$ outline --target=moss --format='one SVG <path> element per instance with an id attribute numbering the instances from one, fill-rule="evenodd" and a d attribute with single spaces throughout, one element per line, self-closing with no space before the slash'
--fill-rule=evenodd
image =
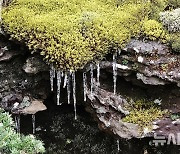
<path id="1" fill-rule="evenodd" d="M 166 6 L 170 9 L 175 9 L 180 7 L 180 1 L 178 0 L 167 0 L 167 2 L 168 6 Z"/>
<path id="2" fill-rule="evenodd" d="M 129 110 L 130 110 L 130 114 L 124 118 L 123 119 L 124 122 L 135 123 L 133 124 L 138 124 L 140 128 L 140 131 L 144 131 L 142 130 L 146 127 L 150 129 L 151 129 L 152 123 L 153 121 L 161 118 L 165 115 L 168 115 L 168 112 L 165 110 L 161 110 L 159 106 L 155 105 L 154 102 L 143 100 L 138 100 L 134 102 L 136 103 L 131 104 L 131 106 L 128 106 Z"/>
<path id="3" fill-rule="evenodd" d="M 143 29 L 145 36 L 149 38 L 151 40 L 159 40 L 159 39 L 163 41 L 166 41 L 168 37 L 168 34 L 164 29 L 162 24 L 155 20 L 145 20 L 143 23 Z"/>
<path id="4" fill-rule="evenodd" d="M 142 31 L 141 27 L 144 25 L 146 31 L 145 33 L 153 39 L 160 36 L 162 30 L 158 28 L 154 30 L 155 27 L 148 29 L 148 23 L 153 21 L 148 21 L 147 23 L 143 24 L 145 18 L 149 19 L 150 15 L 152 18 L 152 12 L 156 13 L 163 9 L 165 0 L 156 0 L 152 1 L 138 0 L 89 0 L 72 0 L 74 1 L 62 0 L 13 0 L 11 4 L 3 10 L 2 18 L 3 20 L 2 26 L 5 32 L 9 33 L 13 39 L 25 42 L 29 48 L 35 51 L 40 51 L 40 53 L 48 63 L 53 63 L 58 68 L 65 70 L 76 70 L 84 67 L 88 63 L 95 60 L 95 59 L 100 60 L 108 53 L 120 48 L 124 47 L 131 37 L 138 37 Z M 156 26 L 160 26 L 157 22 Z"/>
<path id="5" fill-rule="evenodd" d="M 173 40 L 172 45 L 173 52 L 174 51 L 178 53 L 180 53 L 180 34 L 178 38 L 176 35 L 177 38 Z"/>

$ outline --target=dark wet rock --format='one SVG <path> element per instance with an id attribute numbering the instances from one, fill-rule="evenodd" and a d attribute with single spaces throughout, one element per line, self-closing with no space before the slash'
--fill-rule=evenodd
<path id="1" fill-rule="evenodd" d="M 93 93 L 93 96 L 89 90 L 87 95 L 88 97 L 88 102 L 86 103 L 90 104 L 90 110 L 86 109 L 89 111 L 93 114 L 95 118 L 98 122 L 99 128 L 107 132 L 112 133 L 122 138 L 126 138 L 129 139 L 135 137 L 137 138 L 140 137 L 139 129 L 138 125 L 130 123 L 123 122 L 122 119 L 124 116 L 129 114 L 129 112 L 128 110 L 124 108 L 127 104 L 127 100 L 121 96 L 119 94 L 118 96 L 113 94 L 112 92 L 109 92 L 100 88 L 96 86 Z"/>
<path id="2" fill-rule="evenodd" d="M 27 106 L 23 109 L 20 111 L 20 113 L 25 114 L 36 114 L 38 112 L 43 111 L 47 109 L 46 107 L 41 100 L 34 100 L 28 105 L 30 106 Z"/>
<path id="3" fill-rule="evenodd" d="M 169 118 L 165 118 L 161 120 L 159 120 L 154 122 L 154 124 L 158 126 L 153 132 L 157 134 L 158 135 L 162 135 L 166 137 L 167 139 L 168 137 L 168 135 L 171 134 L 175 134 L 175 135 L 180 132 L 180 119 L 173 120 Z"/>
<path id="4" fill-rule="evenodd" d="M 160 106 L 164 106 L 162 107 L 170 112 L 167 116 L 167 118 L 163 118 L 159 119 L 149 124 L 153 127 L 151 128 L 145 127 L 141 131 L 138 124 L 134 124 L 125 122 L 123 122 L 123 118 L 131 112 L 126 109 L 126 105 L 129 104 L 133 103 L 133 100 L 122 95 L 121 96 L 121 91 L 118 91 L 118 94 L 114 95 L 113 92 L 107 90 L 111 88 L 106 88 L 102 89 L 101 87 L 95 86 L 94 89 L 93 94 L 92 96 L 90 91 L 88 91 L 87 98 L 88 96 L 87 105 L 87 111 L 91 113 L 96 121 L 98 122 L 98 125 L 100 129 L 106 132 L 122 138 L 128 138 L 126 139 L 135 138 L 153 137 L 155 133 L 156 134 L 160 134 L 160 133 L 166 137 L 168 137 L 169 132 L 170 133 L 175 133 L 177 134 L 180 130 L 179 124 L 180 122 L 179 120 L 180 116 L 177 116 L 177 113 L 180 111 L 178 107 L 179 107 L 180 103 L 178 102 L 171 103 L 171 99 L 168 100 L 167 98 L 159 99 L 154 99 L 154 103 Z M 131 93 L 132 90 L 126 89 L 128 92 L 126 93 Z M 168 97 L 170 96 L 170 94 L 163 93 Z M 98 85 L 97 84 L 94 79 L 94 85 Z M 158 92 L 158 89 L 156 89 L 155 92 Z M 170 118 L 171 116 L 176 118 Z M 122 84 L 121 82 L 121 86 L 123 86 Z M 141 98 L 145 98 L 147 97 L 143 97 Z M 138 91 L 137 94 L 138 96 Z M 160 96 L 162 95 L 157 95 Z"/>
<path id="5" fill-rule="evenodd" d="M 36 74 L 40 72 L 47 71 L 49 70 L 49 68 L 42 59 L 43 58 L 41 58 L 38 56 L 33 56 L 35 57 L 31 57 L 26 60 L 26 63 L 23 67 L 23 69 L 26 73 L 31 74 Z"/>
<path id="6" fill-rule="evenodd" d="M 23 104 L 25 103 L 24 99 L 28 96 L 39 100 L 40 99 L 44 100 L 45 99 L 49 96 L 50 92 L 49 78 L 49 74 L 47 71 L 49 66 L 45 64 L 39 56 L 35 57 L 32 57 L 27 49 L 19 47 L 19 45 L 16 45 L 9 41 L 4 38 L 0 38 L 0 47 L 1 45 L 0 52 L 0 107 L 1 107 L 5 109 L 14 113 L 18 110 L 18 106 L 20 108 L 24 108 Z M 30 75 L 27 73 L 36 73 Z M 26 72 L 22 68 L 25 67 Z M 42 71 L 39 70 L 42 68 Z M 25 62 L 29 62 L 28 64 Z M 26 68 L 27 65 L 28 68 Z"/>
<path id="7" fill-rule="evenodd" d="M 154 100 L 157 99 L 162 99 L 161 105 L 163 109 L 168 109 L 173 114 L 177 114 L 180 110 L 180 93 L 179 89 L 180 83 L 180 68 L 179 63 L 180 59 L 180 55 L 173 55 L 168 47 L 159 43 L 150 41 L 144 42 L 142 41 L 132 40 L 118 57 L 117 61 L 118 75 L 127 80 L 126 84 L 133 83 L 129 88 L 125 87 L 122 91 L 123 95 L 121 94 L 119 89 L 117 89 L 118 95 L 114 95 L 112 91 L 112 85 L 107 83 L 107 88 L 104 88 L 109 79 L 108 73 L 112 76 L 112 59 L 108 58 L 100 63 L 101 71 L 101 79 L 103 79 L 102 87 L 96 89 L 92 97 L 89 91 L 88 94 L 88 102 L 86 103 L 87 109 L 93 116 L 98 123 L 99 128 L 118 137 L 127 138 L 129 139 L 134 137 L 137 138 L 148 136 L 153 136 L 153 132 L 144 131 L 144 135 L 139 133 L 139 128 L 137 124 L 127 123 L 122 121 L 122 118 L 129 114 L 129 111 L 124 107 L 128 102 L 124 96 L 125 95 L 130 97 L 132 93 L 137 97 L 137 88 L 133 85 L 138 85 L 139 89 L 144 92 L 140 95 L 144 98 L 147 96 Z M 31 55 L 27 49 L 15 48 L 8 41 L 0 40 L 1 49 L 0 52 L 0 106 L 14 113 L 33 114 L 46 109 L 42 102 L 50 96 L 49 68 L 40 57 L 35 54 Z M 163 124 L 153 124 L 154 132 L 164 131 L 167 129 L 171 129 L 168 131 L 179 131 L 179 121 L 171 119 L 163 120 Z M 78 90 L 77 103 L 82 102 L 82 91 L 80 89 L 82 82 L 82 72 L 78 72 L 77 79 Z M 63 102 L 67 99 L 65 89 L 64 89 L 62 94 Z M 88 72 L 91 68 L 88 66 L 84 69 Z M 96 65 L 93 65 L 94 69 L 98 69 Z M 123 84 L 118 81 L 120 86 Z M 82 137 L 78 137 L 78 141 Z M 62 137 L 63 139 L 63 135 L 61 132 Z"/>

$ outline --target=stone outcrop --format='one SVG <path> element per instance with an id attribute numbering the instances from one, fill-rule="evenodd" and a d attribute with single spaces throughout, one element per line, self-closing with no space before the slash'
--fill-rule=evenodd
<path id="1" fill-rule="evenodd" d="M 33 102 L 35 102 L 31 100 L 39 99 L 43 100 L 46 99 L 50 92 L 49 87 L 49 80 L 48 73 L 49 67 L 43 62 L 42 58 L 39 57 L 35 55 L 30 55 L 28 50 L 26 48 L 22 48 L 22 47 L 7 40 L 3 37 L 1 35 L 0 42 L 0 106 L 7 110 L 11 111 L 14 113 L 20 113 L 23 108 L 30 107 Z M 23 103 L 27 97 L 32 98 L 26 106 L 23 106 Z M 45 109 L 46 108 L 42 105 L 38 110 L 40 111 Z M 36 112 L 37 112 L 37 108 L 35 108 Z M 24 114 L 27 114 L 24 112 L 23 110 Z"/>
<path id="2" fill-rule="evenodd" d="M 93 96 L 88 90 L 87 97 L 88 97 L 86 105 L 87 110 L 92 113 L 100 128 L 101 129 L 116 136 L 129 139 L 134 137 L 139 138 L 151 136 L 155 133 L 163 133 L 167 136 L 170 131 L 176 132 L 180 131 L 179 121 L 180 103 L 180 63 L 179 65 L 180 55 L 173 54 L 168 47 L 157 42 L 149 41 L 145 42 L 138 40 L 132 40 L 121 52 L 118 56 L 116 65 L 118 78 L 117 95 L 113 95 L 112 84 L 112 59 L 107 56 L 107 61 L 103 61 L 100 63 L 101 71 L 101 87 L 95 86 Z M 47 108 L 43 105 L 43 101 L 49 97 L 50 95 L 49 66 L 44 63 L 41 57 L 35 54 L 31 54 L 27 49 L 11 42 L 2 37 L 0 41 L 0 107 L 10 111 L 16 114 L 22 113 L 23 114 L 34 114 L 39 111 L 45 110 Z M 128 115 L 130 111 L 124 107 L 129 103 L 127 97 L 134 99 L 132 95 L 151 98 L 161 105 L 163 109 L 169 109 L 171 116 L 152 122 L 153 129 L 150 131 L 144 130 L 144 132 L 139 133 L 139 125 L 125 122 L 123 122 L 122 118 Z M 81 78 L 78 77 L 78 84 L 82 84 Z M 85 69 L 88 73 L 90 69 L 88 65 Z M 120 82 L 125 82 L 126 85 L 132 83 L 131 85 L 125 86 Z M 78 100 L 83 100 L 82 95 Z M 144 92 L 139 94 L 138 91 L 142 91 Z M 80 90 L 78 95 L 82 94 Z M 77 73 L 81 75 L 81 71 Z M 93 69 L 96 69 L 95 64 Z M 120 81 L 124 79 L 127 81 Z M 96 85 L 95 80 L 94 83 Z"/>

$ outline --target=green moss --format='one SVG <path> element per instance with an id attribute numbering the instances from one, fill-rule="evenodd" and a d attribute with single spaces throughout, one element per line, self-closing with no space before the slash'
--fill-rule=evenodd
<path id="1" fill-rule="evenodd" d="M 177 38 L 175 39 L 173 39 L 172 43 L 172 47 L 173 51 L 178 52 L 176 53 L 180 53 L 180 35 L 179 35 L 175 37 Z"/>
<path id="2" fill-rule="evenodd" d="M 133 124 L 138 124 L 140 128 L 140 131 L 144 131 L 142 130 L 146 127 L 150 129 L 151 129 L 152 123 L 153 121 L 163 117 L 163 116 L 168 114 L 169 113 L 165 110 L 161 110 L 159 106 L 155 105 L 154 102 L 143 100 L 138 100 L 134 102 L 136 103 L 131 104 L 131 106 L 128 106 L 129 110 L 130 110 L 130 114 L 124 118 L 123 119 L 124 122 L 135 123 Z"/>
<path id="3" fill-rule="evenodd" d="M 11 4 L 3 10 L 2 20 L 3 19 L 2 27 L 5 31 L 10 34 L 12 38 L 26 43 L 29 48 L 35 51 L 40 51 L 40 53 L 48 63 L 53 63 L 58 68 L 65 70 L 75 70 L 83 68 L 88 63 L 95 60 L 95 59 L 100 60 L 108 53 L 120 48 L 124 47 L 131 37 L 138 37 L 143 30 L 142 27 L 144 24 L 145 32 L 150 38 L 154 39 L 155 37 L 159 38 L 162 31 L 160 27 L 154 27 L 149 29 L 148 24 L 150 22 L 143 24 L 144 18 L 149 19 L 152 14 L 159 12 L 159 10 L 163 10 L 165 0 L 156 0 L 152 1 L 142 0 L 126 0 L 128 1 L 120 0 L 72 0 L 74 1 L 65 0 L 13 0 Z M 156 26 L 160 26 L 157 22 Z"/>

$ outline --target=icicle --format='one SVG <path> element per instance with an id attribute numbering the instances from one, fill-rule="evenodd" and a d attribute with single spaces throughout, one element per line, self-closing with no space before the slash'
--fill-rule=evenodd
<path id="1" fill-rule="evenodd" d="M 20 115 L 16 115 L 15 118 L 15 122 L 17 133 L 20 133 Z"/>
<path id="2" fill-rule="evenodd" d="M 121 52 L 121 49 L 118 48 L 118 53 L 120 56 Z"/>
<path id="3" fill-rule="evenodd" d="M 53 66 L 53 71 L 52 69 L 53 73 L 53 78 L 55 78 L 56 74 L 56 70 Z"/>
<path id="4" fill-rule="evenodd" d="M 93 94 L 93 85 L 94 87 L 93 80 L 93 64 L 90 64 L 90 71 L 91 85 L 90 86 L 91 90 L 90 88 L 91 92 L 91 97 Z"/>
<path id="5" fill-rule="evenodd" d="M 53 91 L 53 80 L 55 77 L 55 69 L 53 65 L 51 65 L 50 72 L 50 81 L 51 87 L 51 91 Z"/>
<path id="6" fill-rule="evenodd" d="M 113 56 L 113 76 L 114 90 L 114 94 L 116 94 L 116 90 L 117 76 L 117 70 L 116 63 L 117 53 L 114 53 Z"/>
<path id="7" fill-rule="evenodd" d="M 35 128 L 36 130 L 35 125 L 35 121 L 36 123 L 35 118 L 35 114 L 32 114 L 32 122 L 33 134 L 35 134 Z"/>
<path id="8" fill-rule="evenodd" d="M 100 86 L 100 63 L 98 61 L 97 66 L 97 85 Z"/>
<path id="9" fill-rule="evenodd" d="M 67 83 L 67 72 L 66 72 L 64 77 L 64 81 L 63 88 L 65 88 Z"/>
<path id="10" fill-rule="evenodd" d="M 86 101 L 87 87 L 87 77 L 86 72 L 83 72 L 83 85 L 84 97 L 84 101 Z"/>
<path id="11" fill-rule="evenodd" d="M 71 78 L 71 73 L 69 71 L 67 79 L 67 93 L 68 97 L 67 95 L 68 99 L 68 104 L 70 104 L 70 96 L 71 92 L 70 87 L 70 78 L 71 80 L 70 76 Z"/>
<path id="12" fill-rule="evenodd" d="M 77 117 L 76 106 L 76 83 L 75 76 L 75 72 L 73 72 L 72 75 L 72 79 L 73 91 L 73 95 L 74 105 L 75 119 L 76 121 Z"/>
<path id="13" fill-rule="evenodd" d="M 117 146 L 119 152 L 120 150 L 119 139 L 117 139 Z"/>
<path id="14" fill-rule="evenodd" d="M 61 105 L 60 102 L 60 97 L 61 83 L 61 75 L 62 75 L 60 70 L 58 70 L 57 73 L 57 105 Z"/>

